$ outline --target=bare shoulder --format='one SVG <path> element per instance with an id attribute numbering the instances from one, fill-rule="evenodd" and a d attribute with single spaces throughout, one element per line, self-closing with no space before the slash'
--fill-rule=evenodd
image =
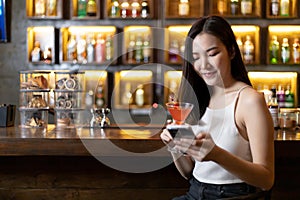
<path id="1" fill-rule="evenodd" d="M 264 95 L 261 93 L 257 91 L 251 87 L 246 87 L 240 92 L 239 103 L 242 107 L 245 107 L 249 109 L 258 106 L 266 106 L 266 101 L 265 103 Z"/>

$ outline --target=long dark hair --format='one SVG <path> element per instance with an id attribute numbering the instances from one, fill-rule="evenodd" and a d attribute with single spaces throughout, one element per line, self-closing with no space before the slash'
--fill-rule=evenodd
<path id="1" fill-rule="evenodd" d="M 196 36 L 201 33 L 207 33 L 213 35 L 219 39 L 224 44 L 226 48 L 229 53 L 233 53 L 234 57 L 231 61 L 231 73 L 234 79 L 245 83 L 251 85 L 247 72 L 246 68 L 243 61 L 235 36 L 230 24 L 223 18 L 219 16 L 204 16 L 196 21 L 192 26 L 188 33 L 186 40 L 185 47 L 184 59 L 183 68 L 183 74 L 180 87 L 179 94 L 179 100 L 189 102 L 195 104 L 194 108 L 192 112 L 186 122 L 195 123 L 202 117 L 205 112 L 206 108 L 209 104 L 210 99 L 210 95 L 209 88 L 199 74 L 195 71 L 191 61 L 193 60 L 192 48 L 193 46 L 193 41 Z"/>

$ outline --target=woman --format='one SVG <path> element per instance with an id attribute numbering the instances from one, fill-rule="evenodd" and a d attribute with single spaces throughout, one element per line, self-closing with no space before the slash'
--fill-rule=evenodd
<path id="1" fill-rule="evenodd" d="M 171 151 L 176 167 L 183 177 L 190 180 L 190 188 L 186 195 L 174 199 L 178 200 L 191 199 L 214 199 L 238 196 L 255 192 L 257 189 L 268 190 L 274 185 L 274 151 L 273 136 L 274 132 L 272 120 L 263 96 L 252 88 L 233 32 L 229 23 L 220 16 L 206 16 L 195 22 L 190 29 L 186 42 L 186 48 L 183 70 L 183 76 L 180 88 L 180 101 L 190 102 L 195 105 L 187 123 L 191 124 L 195 135 L 195 140 L 181 138 L 174 141 L 167 129 L 162 132 L 161 137 L 164 142 L 178 151 Z"/>

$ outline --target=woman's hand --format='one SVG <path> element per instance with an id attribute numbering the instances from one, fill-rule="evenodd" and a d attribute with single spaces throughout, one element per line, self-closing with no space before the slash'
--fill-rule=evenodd
<path id="1" fill-rule="evenodd" d="M 177 140 L 174 140 L 175 147 L 174 148 L 179 151 L 191 156 L 196 160 L 200 161 L 207 161 L 212 159 L 209 156 L 209 155 L 215 146 L 216 146 L 213 140 L 210 135 L 211 134 L 205 133 L 200 133 L 193 139 L 181 138 Z"/>
<path id="2" fill-rule="evenodd" d="M 174 147 L 173 139 L 170 133 L 167 129 L 164 129 L 160 136 L 163 142 L 167 145 L 169 149 Z"/>

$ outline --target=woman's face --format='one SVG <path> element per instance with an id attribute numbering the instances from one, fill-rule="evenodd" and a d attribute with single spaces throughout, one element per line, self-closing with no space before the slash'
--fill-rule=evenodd
<path id="1" fill-rule="evenodd" d="M 204 80 L 207 85 L 214 86 L 223 86 L 228 81 L 232 79 L 231 70 L 231 56 L 228 52 L 224 44 L 216 37 L 210 34 L 205 33 L 201 33 L 194 38 L 193 44 L 193 48 L 194 68 Z"/>

